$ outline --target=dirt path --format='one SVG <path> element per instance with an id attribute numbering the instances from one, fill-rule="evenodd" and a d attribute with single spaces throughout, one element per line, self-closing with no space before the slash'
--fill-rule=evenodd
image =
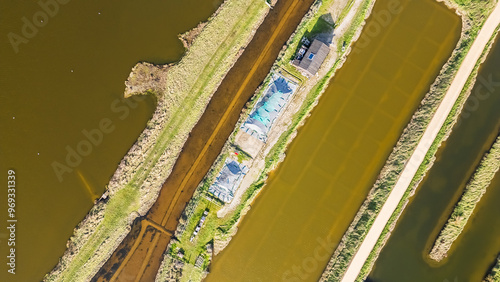
<path id="1" fill-rule="evenodd" d="M 350 264 L 342 280 L 343 282 L 354 281 L 357 277 L 366 260 L 379 238 L 384 228 L 398 205 L 411 181 L 416 173 L 425 156 L 450 112 L 455 102 L 462 90 L 476 63 L 480 57 L 486 45 L 500 23 L 500 5 L 498 2 L 496 7 L 486 21 L 461 65 L 444 98 L 427 128 L 415 151 L 400 176 L 393 190 L 382 208 L 380 212 Z"/>

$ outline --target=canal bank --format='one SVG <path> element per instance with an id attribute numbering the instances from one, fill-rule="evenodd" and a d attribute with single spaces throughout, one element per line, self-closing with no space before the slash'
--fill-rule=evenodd
<path id="1" fill-rule="evenodd" d="M 0 159 L 1 181 L 7 183 L 7 170 L 14 169 L 18 178 L 17 203 L 16 212 L 18 223 L 16 233 L 17 273 L 13 276 L 2 270 L 0 274 L 0 281 L 38 281 L 57 264 L 75 227 L 92 208 L 94 199 L 100 197 L 122 158 L 134 143 L 152 115 L 156 106 L 155 97 L 147 96 L 123 99 L 124 82 L 133 66 L 139 61 L 146 60 L 156 64 L 163 64 L 179 60 L 185 51 L 177 36 L 207 19 L 217 8 L 221 1 L 193 1 L 155 1 L 143 4 L 132 1 L 39 1 L 3 2 L 0 14 L 0 55 L 2 59 L 0 105 Z M 1 234 L 6 230 L 4 224 L 0 233 L 0 262 L 5 266 L 8 246 Z M 14 49 L 9 39 L 12 34 L 25 38 Z M 6 192 L 2 192 L 0 206 L 3 211 L 7 210 Z M 5 224 L 7 214 L 1 212 L 0 219 Z M 159 33 L 157 27 L 168 27 Z M 44 3 L 54 3 L 45 9 Z"/>
<path id="2" fill-rule="evenodd" d="M 464 191 L 449 217 L 447 222 L 436 239 L 429 255 L 430 258 L 439 262 L 448 256 L 449 251 L 453 244 L 463 232 L 466 225 L 475 210 L 477 205 L 486 191 L 500 166 L 500 136 L 497 139 L 489 151 L 484 156 L 473 175 L 465 187 Z"/>
<path id="3" fill-rule="evenodd" d="M 232 135 L 227 142 L 220 156 L 200 185 L 183 213 L 175 234 L 176 238 L 172 241 L 157 279 L 161 280 L 170 279 L 199 280 L 204 275 L 213 254 L 216 254 L 227 245 L 237 228 L 238 223 L 259 191 L 267 175 L 282 159 L 283 150 L 294 135 L 297 128 L 317 102 L 317 98 L 324 90 L 327 81 L 344 61 L 350 48 L 342 48 L 342 40 L 345 40 L 344 46 L 349 47 L 351 42 L 357 38 L 364 19 L 371 8 L 370 1 L 351 1 L 351 5 L 347 5 L 348 1 L 344 1 L 345 6 L 339 5 L 339 2 L 328 1 L 323 3 L 316 1 L 286 45 L 273 67 L 273 71 L 267 77 L 244 111 Z M 269 133 L 264 147 L 254 160 L 242 151 L 235 139 L 242 130 L 239 126 L 246 124 L 247 115 L 255 110 L 255 104 L 274 83 L 272 77 L 290 77 L 284 79 L 294 81 L 305 81 L 291 65 L 291 61 L 294 51 L 298 49 L 304 36 L 312 40 L 317 37 L 328 38 L 332 31 L 332 27 L 324 21 L 334 14 L 333 20 L 337 22 L 336 32 L 337 38 L 333 38 L 332 51 L 319 70 L 317 75 L 302 83 L 300 88 L 275 121 Z M 226 161 L 236 157 L 237 161 L 250 166 L 250 171 L 245 176 L 237 194 L 231 204 L 221 208 L 220 203 L 211 192 L 212 183 Z M 197 223 L 203 219 L 203 215 L 209 209 L 209 213 L 201 230 L 195 229 Z M 339 22 L 336 17 L 344 13 L 343 21 Z M 237 197 L 241 201 L 232 206 Z"/>
<path id="4" fill-rule="evenodd" d="M 201 116 L 211 97 L 227 72 L 241 54 L 241 49 L 246 46 L 269 9 L 262 1 L 246 1 L 230 0 L 225 2 L 200 33 L 182 59 L 167 71 L 165 80 L 164 93 L 156 93 L 158 105 L 152 118 L 148 123 L 145 130 L 123 159 L 108 186 L 107 194 L 92 209 L 75 231 L 73 236 L 68 243 L 68 248 L 57 267 L 44 279 L 49 280 L 90 280 L 130 230 L 130 225 L 135 218 L 146 213 L 154 202 L 163 183 L 170 172 L 191 130 Z"/>
<path id="5" fill-rule="evenodd" d="M 460 122 L 456 125 L 446 143 L 439 151 L 435 162 L 425 179 L 418 186 L 418 191 L 408 204 L 368 278 L 374 281 L 399 281 L 401 277 L 411 277 L 411 281 L 438 280 L 480 281 L 486 273 L 500 250 L 498 212 L 499 178 L 497 174 L 477 207 L 477 211 L 452 249 L 448 258 L 438 265 L 428 258 L 428 253 L 435 239 L 460 196 L 467 181 L 471 176 L 485 151 L 490 147 L 500 128 L 500 118 L 498 114 L 499 98 L 497 87 L 486 89 L 483 78 L 487 78 L 498 82 L 498 60 L 500 56 L 499 44 L 495 43 L 489 55 L 479 71 L 478 79 L 470 97 L 460 116 Z M 393 256 L 398 257 L 397 262 Z"/>
<path id="6" fill-rule="evenodd" d="M 462 71 L 460 77 L 454 77 L 466 55 L 470 62 L 464 63 L 463 68 L 473 68 L 475 59 L 468 58 L 480 55 L 483 47 L 479 47 L 470 54 L 468 52 L 486 17 L 493 10 L 494 2 L 485 2 L 482 7 L 470 3 L 466 5 L 459 5 L 452 2 L 446 2 L 449 6 L 455 8 L 462 17 L 463 25 L 461 38 L 451 57 L 443 68 L 441 73 L 407 127 L 388 159 L 380 175 L 344 237 L 340 246 L 333 256 L 324 274 L 323 279 L 341 279 L 349 265 L 353 257 L 357 260 L 352 262 L 353 270 L 347 280 L 355 279 L 359 270 L 362 266 L 360 277 L 365 277 L 374 260 L 376 259 L 378 251 L 390 234 L 391 229 L 400 212 L 405 207 L 407 196 L 414 190 L 410 189 L 403 194 L 408 184 L 402 184 L 401 178 L 410 181 L 411 177 L 398 177 L 406 167 L 406 173 L 416 169 L 416 175 L 410 186 L 413 187 L 421 178 L 432 164 L 434 155 L 442 140 L 446 139 L 468 94 L 477 70 L 477 62 L 472 76 L 467 80 L 466 71 Z M 377 229 L 369 232 L 375 234 L 370 240 L 363 241 L 375 219 L 380 221 L 378 216 L 381 209 L 396 183 L 400 185 L 395 197 L 403 196 L 405 200 L 398 204 L 398 200 L 390 202 L 391 208 L 397 208 L 397 212 L 391 216 L 391 212 L 384 212 L 385 219 L 389 218 L 390 223 L 384 228 L 384 223 L 377 223 Z M 443 107 L 441 106 L 451 107 L 452 114 L 445 120 L 446 114 L 441 114 L 437 119 L 434 113 Z M 435 123 L 440 120 L 445 122 L 439 133 L 434 125 L 434 131 L 425 131 L 431 121 Z M 427 137 L 426 143 L 421 140 L 424 132 L 428 135 L 437 133 L 435 140 L 431 141 L 434 137 Z M 482 39 L 478 41 L 483 43 L 488 40 L 488 32 L 483 32 Z M 454 106 L 453 101 L 459 93 L 464 82 L 466 87 L 459 96 Z M 446 92 L 452 80 L 455 90 Z M 365 247 L 376 242 L 373 252 L 369 252 L 373 246 Z M 431 146 L 425 157 L 427 149 L 418 149 L 427 146 Z M 382 232 L 380 239 L 376 232 Z M 413 163 L 420 163 L 423 158 L 422 166 Z M 364 266 L 362 265 L 367 256 L 368 258 Z M 453 95 L 444 95 L 451 91 Z M 491 32 L 492 25 L 487 26 Z M 496 18 L 490 17 L 490 22 Z M 362 252 L 357 249 L 363 247 Z"/>
<path id="7" fill-rule="evenodd" d="M 411 93 L 410 96 L 412 95 L 411 94 L 416 94 L 414 95 L 416 96 L 412 96 L 415 100 L 414 101 L 420 100 L 423 95 L 426 92 L 424 89 L 433 81 L 439 70 L 439 69 L 446 59 L 447 56 L 448 58 L 449 53 L 453 47 L 454 45 L 453 39 L 450 39 L 449 42 L 447 41 L 449 44 L 449 48 L 447 51 L 443 50 L 440 50 L 440 52 L 442 52 L 444 58 L 439 59 L 435 60 L 429 59 L 433 62 L 429 64 L 433 66 L 431 67 L 434 68 L 433 74 L 429 74 L 429 76 L 425 76 L 425 80 L 428 81 L 427 84 L 427 86 L 422 86 L 423 89 L 415 90 L 417 89 L 412 89 Z M 229 227 L 227 227 L 227 225 L 220 227 L 223 229 L 222 232 L 226 232 L 228 231 L 231 233 L 234 228 L 229 228 L 230 227 L 235 225 L 232 224 L 239 221 L 240 215 L 245 213 L 246 212 L 246 208 L 243 210 L 239 209 L 239 210 L 237 209 L 234 214 L 230 215 L 230 223 Z M 249 189 L 249 194 L 247 193 L 245 194 L 250 195 L 255 195 L 255 192 L 259 191 L 260 187 L 262 187 L 262 183 L 260 182 L 259 181 L 256 185 L 256 186 L 251 187 L 250 191 Z M 278 144 L 277 147 L 281 147 L 281 149 L 278 149 L 277 153 L 276 155 L 272 155 L 272 160 L 273 162 L 278 160 L 281 153 L 280 153 L 282 149 L 283 144 Z M 442 6 L 437 6 L 439 7 L 441 7 L 436 10 L 441 11 L 446 14 L 447 13 L 451 14 L 450 18 L 453 19 L 452 13 Z M 401 72 L 406 73 L 410 72 L 411 74 L 411 67 L 412 62 L 405 62 L 408 64 L 404 71 Z M 403 116 L 406 114 L 407 116 L 406 120 L 407 119 L 408 119 L 410 115 L 411 117 L 412 111 L 411 111 L 407 113 L 400 113 L 396 114 L 398 117 L 399 115 L 397 114 L 400 114 Z M 281 204 L 283 201 L 282 197 L 280 200 L 276 200 L 276 197 L 274 200 L 274 203 L 279 203 L 281 206 Z M 256 244 L 248 244 L 249 248 L 251 245 L 253 250 L 257 249 L 255 247 L 256 245 Z M 219 262 L 217 262 L 212 266 L 215 267 L 218 265 L 226 265 Z M 455 26 L 456 28 L 459 24 L 458 18 L 457 20 L 455 17 Z M 362 52 L 363 52 L 367 49 L 373 49 L 371 48 L 362 48 L 358 49 Z M 373 52 L 376 52 L 381 50 L 385 48 L 375 48 Z M 385 93 L 384 92 L 377 94 L 382 96 L 374 96 L 382 98 L 384 95 Z M 406 124 L 407 120 L 404 123 L 402 120 L 402 124 L 398 125 L 402 128 Z M 288 235 L 281 238 L 284 238 L 289 237 L 289 234 L 293 234 L 295 232 L 289 232 L 287 233 Z M 456 33 L 454 34 L 449 35 L 451 36 L 455 36 L 455 38 L 458 38 L 458 32 Z M 252 271 L 248 273 L 250 273 L 254 274 L 255 273 L 265 273 L 263 272 L 258 271 L 254 272 Z M 240 233 L 239 231 L 236 236 L 235 235 L 234 240 L 238 240 L 237 239 Z M 258 236 L 253 236 L 254 240 L 256 237 L 257 241 L 260 237 L 263 237 L 260 235 Z M 324 83 L 328 82 L 326 81 L 321 81 L 322 84 L 321 84 L 320 88 L 324 86 Z M 243 223 L 240 227 L 240 228 L 244 228 L 245 224 L 246 221 L 243 221 Z M 174 251 L 170 254 L 175 254 L 175 256 L 178 255 L 177 251 Z M 231 267 L 229 268 L 236 269 L 241 269 L 241 267 Z M 226 240 L 228 239 L 218 238 L 216 237 L 216 241 L 219 241 L 219 239 Z M 276 253 L 281 253 L 279 252 L 274 251 L 272 257 L 274 257 Z M 392 142 L 388 149 L 386 150 L 389 151 L 393 144 Z M 292 213 L 295 217 L 297 215 L 296 212 L 291 212 L 291 215 Z M 351 63 L 351 62 L 345 66 L 342 70 L 345 68 L 347 68 Z M 274 217 L 278 215 L 277 214 L 271 213 L 273 218 Z M 361 62 L 362 61 L 358 62 L 358 67 L 361 67 Z M 196 209 L 189 212 L 194 212 L 196 215 L 197 213 Z M 285 215 L 288 214 L 284 212 L 279 214 L 282 216 L 285 214 Z M 339 127 L 340 129 L 338 130 L 343 130 L 346 128 L 344 127 Z M 443 16 L 442 15 L 438 15 L 438 18 L 443 18 Z M 260 197 L 259 199 L 258 197 L 256 204 L 257 205 L 258 205 Z M 196 255 L 197 255 L 195 252 L 194 256 L 193 260 L 196 259 Z M 259 228 L 252 228 L 255 230 L 262 230 Z M 232 244 L 235 244 L 233 243 L 231 244 L 230 244 L 228 248 L 231 249 Z M 368 110 L 367 113 L 367 114 L 371 114 L 372 112 Z M 227 237 L 228 234 L 227 234 L 219 234 Z M 213 273 L 207 277 L 209 278 L 207 279 L 211 279 L 211 276 Z M 387 41 L 392 42 L 391 40 L 395 40 L 394 38 L 390 38 L 392 39 Z M 224 255 L 224 254 L 227 250 L 226 250 L 222 252 L 223 257 Z M 406 49 L 405 46 L 400 46 L 401 48 Z M 391 105 L 387 105 L 387 108 L 391 108 Z M 396 138 L 399 136 L 393 136 L 390 138 Z M 279 261 L 279 259 L 276 259 L 273 263 Z M 397 69 L 397 68 L 401 66 L 392 66 Z M 415 50 L 420 48 L 415 48 L 413 52 L 417 52 Z M 219 279 L 221 279 L 220 275 L 216 277 Z M 300 138 L 301 134 L 299 134 L 297 138 Z M 286 158 L 284 164 L 287 163 L 287 159 Z M 219 230 L 217 230 L 216 233 L 216 234 L 221 231 Z M 323 259 L 325 259 L 325 265 L 326 263 L 327 257 Z M 402 18 L 398 17 L 397 17 L 399 21 Z M 359 119 L 355 119 L 358 120 L 362 120 L 361 116 Z M 308 152 L 308 150 L 306 147 L 305 152 Z M 260 250 L 262 250 L 262 248 L 261 247 L 257 248 Z M 308 147 L 310 150 L 312 146 L 308 146 Z M 316 269 L 317 271 L 321 271 L 321 269 Z M 418 99 L 418 95 L 422 95 Z M 321 103 L 320 103 L 318 107 L 321 107 Z M 382 110 L 386 110 L 385 106 Z M 353 127 L 352 123 L 351 125 L 350 123 L 350 127 Z M 288 139 L 290 135 L 286 135 Z M 323 152 L 323 153 L 328 151 L 326 150 L 321 152 Z M 274 159 L 277 155 L 278 159 Z M 175 248 L 177 248 L 179 247 L 177 244 Z M 335 97 L 337 98 L 338 99 L 340 95 Z M 390 130 L 391 129 L 390 127 L 386 130 Z M 308 240 L 304 240 L 302 243 L 302 245 L 304 241 L 305 242 Z M 451 24 L 450 28 L 454 25 L 452 24 Z M 200 247 L 205 247 L 202 245 L 200 245 Z M 415 84 L 411 87 L 414 88 Z M 379 136 L 384 135 L 382 134 L 380 135 L 376 135 Z M 263 191 L 267 191 L 265 188 Z M 198 220 L 194 220 L 195 223 Z M 407 49 L 407 52 L 409 52 L 413 50 L 408 51 Z M 374 98 L 372 97 L 366 97 L 369 98 Z M 416 93 L 420 92 L 421 93 L 417 94 Z M 292 149 L 293 147 L 293 142 L 292 144 Z M 334 160 L 335 160 L 335 158 L 331 158 Z M 279 192 L 282 193 L 284 192 L 282 191 Z M 208 205 L 209 205 L 209 203 L 205 203 Z M 379 77 L 375 78 L 378 79 L 379 79 Z M 321 119 L 324 120 L 325 120 L 325 118 Z M 279 244 L 280 243 L 276 244 L 278 246 Z M 236 259 L 239 260 L 240 260 L 240 258 Z M 436 5 L 439 5 L 437 4 L 433 3 Z M 385 42 L 383 43 L 387 43 L 389 42 Z M 313 112 L 313 116 L 314 118 L 314 114 Z M 306 126 L 307 128 L 307 124 L 306 122 Z M 290 134 L 289 132 L 286 134 Z M 287 139 L 285 139 L 285 143 Z M 280 227 L 284 227 L 282 226 L 280 225 Z M 228 228 L 230 229 L 231 230 L 226 229 Z M 241 251 L 237 253 L 241 253 Z M 342 45 L 338 46 L 341 47 Z M 355 98 L 354 101 L 355 99 L 357 103 L 357 101 Z M 355 124 L 354 127 L 356 128 Z M 421 47 L 421 45 L 418 46 Z M 355 83 L 354 83 L 355 85 L 357 84 Z M 407 98 L 407 97 L 408 96 L 404 97 Z M 347 100 L 349 98 L 348 96 Z M 355 102 L 353 101 L 352 101 L 353 103 Z M 417 102 L 416 102 L 417 104 L 419 103 Z M 276 196 L 279 197 L 279 196 L 280 195 Z M 202 208 L 205 209 L 205 207 Z M 252 211 L 249 212 L 252 213 Z M 269 216 L 269 215 L 270 214 L 266 215 Z M 258 219 L 261 220 L 261 218 Z M 348 224 L 348 222 L 345 223 Z M 231 236 L 230 233 L 229 236 Z M 424 3 L 427 4 L 429 3 Z M 363 17 L 364 19 L 364 14 Z M 375 46 L 378 47 L 380 46 Z M 424 49 L 419 49 L 422 50 Z M 350 142 L 345 142 L 348 143 Z M 270 160 L 265 160 L 268 161 Z M 273 177 L 272 175 L 271 178 Z M 357 195 L 360 196 L 362 195 Z M 231 221 L 234 220 L 236 221 Z M 201 232 L 200 235 L 201 237 Z M 252 240 L 251 238 L 250 241 Z M 269 247 L 268 244 L 267 246 Z M 380 20 L 379 18 L 378 20 Z M 440 24 L 442 24 L 441 22 Z M 415 35 L 414 33 L 413 35 Z M 429 47 L 428 45 L 427 47 Z M 358 50 L 357 48 L 356 50 Z M 399 53 L 398 55 L 400 55 Z M 369 59 L 368 61 L 370 61 Z M 421 79 L 423 79 L 422 77 Z M 399 84 L 398 86 L 400 86 Z M 400 93 L 399 91 L 398 93 Z M 380 99 L 382 100 L 384 99 Z M 392 106 L 394 106 L 393 104 Z M 327 118 L 326 120 L 328 120 Z M 397 135 L 396 133 L 395 135 Z M 303 134 L 302 136 L 304 136 Z M 301 149 L 303 149 L 302 147 Z M 282 195 L 284 194 L 280 194 Z M 245 195 L 244 197 L 246 197 Z M 252 198 L 251 196 L 250 198 Z M 296 204 L 295 206 L 297 206 Z M 291 224 L 290 226 L 292 226 Z M 235 261 L 234 259 L 233 261 Z M 283 262 L 282 260 L 281 262 Z M 230 262 L 229 264 L 231 264 Z M 226 272 L 225 274 L 227 274 Z M 458 28 L 457 30 L 458 31 Z M 424 47 L 425 49 L 425 46 Z M 414 91 L 416 92 L 413 92 Z M 390 109 L 389 110 L 390 112 Z M 300 177 L 300 174 L 299 175 Z M 210 183 L 209 184 L 210 186 Z M 286 192 L 285 193 L 286 195 Z M 363 197 L 364 199 L 364 196 Z M 201 216 L 201 213 L 200 214 Z M 188 228 L 189 230 L 189 227 Z M 184 258 L 184 255 L 183 256 Z M 217 260 L 217 257 L 216 258 Z M 273 268 L 274 270 L 274 267 Z M 213 271 L 213 268 L 212 269 Z M 219 272 L 220 274 L 220 271 Z"/>
<path id="8" fill-rule="evenodd" d="M 170 176 L 164 184 L 157 201 L 146 216 L 135 222 L 133 229 L 93 279 L 97 281 L 118 280 L 128 277 L 140 278 L 146 280 L 153 279 L 155 275 L 171 236 L 162 230 L 157 228 L 147 229 L 149 225 L 144 225 L 144 221 L 152 221 L 170 231 L 175 229 L 185 205 L 190 199 L 194 190 L 213 163 L 232 130 L 245 104 L 265 77 L 285 42 L 309 8 L 304 1 L 281 1 L 276 4 L 266 17 L 260 28 L 256 32 L 252 40 L 217 89 L 202 117 L 190 133 L 190 137 L 184 146 L 183 152 L 179 157 Z"/>

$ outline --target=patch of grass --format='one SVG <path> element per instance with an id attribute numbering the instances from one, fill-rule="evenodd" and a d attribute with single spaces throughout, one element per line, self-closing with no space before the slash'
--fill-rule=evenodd
<path id="1" fill-rule="evenodd" d="M 440 261 L 446 257 L 449 250 L 454 241 L 459 237 L 476 206 L 487 189 L 500 166 L 500 136 L 495 142 L 488 153 L 486 153 L 467 186 L 466 186 L 462 195 L 455 207 L 446 224 L 439 234 L 429 255 L 433 260 Z"/>
<path id="2" fill-rule="evenodd" d="M 177 247 L 182 248 L 185 252 L 184 260 L 186 263 L 194 265 L 198 256 L 201 255 L 206 255 L 206 246 L 213 240 L 211 234 L 215 233 L 217 213 L 218 207 L 214 206 L 212 202 L 208 201 L 205 197 L 201 197 L 193 213 L 189 218 L 186 229 L 178 239 Z M 196 235 L 191 243 L 190 239 L 203 214 L 203 213 L 207 208 L 209 212 L 204 223 L 197 236 Z"/>
<path id="3" fill-rule="evenodd" d="M 368 8 L 372 5 L 371 1 L 365 1 L 357 12 L 355 16 L 353 24 L 349 26 L 349 27 L 342 37 L 342 40 L 339 40 L 339 44 L 342 44 L 349 45 L 352 41 L 358 29 L 358 28 L 365 19 L 364 15 L 366 15 Z M 341 48 L 338 49 L 341 50 Z"/>
<path id="4" fill-rule="evenodd" d="M 337 20 L 336 25 L 337 26 L 338 26 L 349 12 L 352 7 L 352 6 L 355 1 L 356 0 L 349 0 L 349 1 L 343 9 L 340 14 Z"/>

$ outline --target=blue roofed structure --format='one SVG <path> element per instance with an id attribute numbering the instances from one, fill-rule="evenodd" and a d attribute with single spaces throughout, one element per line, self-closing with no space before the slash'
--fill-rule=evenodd
<path id="1" fill-rule="evenodd" d="M 272 80 L 265 93 L 257 103 L 247 119 L 243 124 L 241 128 L 250 135 L 264 142 L 266 141 L 268 133 L 273 123 L 290 98 L 297 88 L 297 85 L 280 75 L 273 75 Z"/>

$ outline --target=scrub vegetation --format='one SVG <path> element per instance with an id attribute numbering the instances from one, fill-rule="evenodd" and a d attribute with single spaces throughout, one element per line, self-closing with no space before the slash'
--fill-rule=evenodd
<path id="1" fill-rule="evenodd" d="M 135 218 L 146 213 L 155 201 L 161 186 L 169 174 L 191 130 L 199 119 L 210 99 L 225 75 L 241 53 L 241 49 L 247 45 L 256 29 L 264 18 L 269 8 L 262 0 L 227 0 L 209 20 L 194 40 L 181 61 L 169 68 L 158 72 L 165 84 L 158 88 L 150 89 L 157 98 L 158 106 L 152 118 L 138 140 L 123 159 L 109 184 L 105 195 L 91 210 L 85 219 L 81 222 L 68 242 L 68 249 L 54 270 L 45 277 L 45 281 L 87 281 L 95 274 L 130 230 L 130 225 Z M 136 73 L 132 72 L 129 81 L 136 81 Z M 126 95 L 133 93 L 134 89 L 127 88 Z"/>
<path id="2" fill-rule="evenodd" d="M 446 257 L 453 243 L 459 236 L 463 230 L 478 203 L 490 184 L 496 173 L 500 167 L 500 136 L 493 145 L 489 152 L 484 156 L 471 179 L 467 185 L 460 199 L 456 205 L 446 224 L 439 234 L 429 255 L 432 260 L 440 261 Z"/>
<path id="3" fill-rule="evenodd" d="M 256 181 L 244 192 L 240 202 L 235 209 L 222 218 L 218 218 L 216 214 L 223 204 L 210 196 L 207 192 L 228 156 L 235 149 L 232 144 L 241 124 L 247 117 L 252 107 L 264 91 L 271 78 L 271 72 L 247 105 L 219 157 L 196 190 L 193 197 L 186 207 L 176 231 L 176 239 L 171 240 L 156 281 L 163 281 L 168 278 L 173 278 L 183 281 L 198 281 L 207 274 L 207 264 L 200 268 L 192 266 L 198 256 L 211 257 L 211 246 L 213 246 L 213 254 L 220 252 L 229 242 L 237 230 L 237 225 L 250 208 L 250 205 L 264 186 L 269 173 L 284 159 L 285 150 L 295 135 L 298 128 L 302 125 L 324 91 L 335 72 L 344 62 L 345 56 L 338 56 L 334 64 L 328 71 L 325 76 L 321 78 L 307 94 L 300 108 L 293 117 L 289 126 L 280 136 L 265 158 L 265 165 Z M 300 40 L 305 36 L 320 32 L 317 28 L 324 29 L 327 24 L 320 16 L 327 12 L 332 0 L 316 1 L 301 22 L 294 33 L 290 38 L 273 66 L 273 70 L 284 70 L 300 80 L 306 79 L 291 65 L 291 60 L 300 45 Z M 364 0 L 357 13 L 349 30 L 358 30 L 357 34 L 352 33 L 346 47 L 358 37 L 360 29 L 374 0 Z M 209 215 L 196 239 L 190 242 L 190 237 L 202 213 L 206 208 L 210 209 Z M 337 54 L 344 55 L 348 50 L 342 51 L 338 49 Z M 181 259 L 178 254 L 179 249 L 185 252 Z M 180 271 L 176 271 L 179 264 L 183 265 Z M 176 276 L 170 276 L 173 272 Z"/>
<path id="4" fill-rule="evenodd" d="M 484 279 L 483 282 L 500 282 L 500 254 L 497 258 L 496 263 L 492 268 L 488 274 Z"/>
<path id="5" fill-rule="evenodd" d="M 462 17 L 462 35 L 450 58 L 443 67 L 438 77 L 431 87 L 391 153 L 378 178 L 334 253 L 322 276 L 321 281 L 339 281 L 342 277 L 377 216 L 395 184 L 406 163 L 410 158 L 432 117 L 436 111 L 464 58 L 469 50 L 481 27 L 494 6 L 494 1 L 480 1 L 476 0 L 466 1 L 447 0 L 445 3 L 456 10 Z M 396 222 L 414 191 L 434 162 L 436 152 L 441 144 L 449 135 L 474 84 L 479 65 L 484 59 L 492 43 L 493 37 L 488 44 L 474 70 L 468 80 L 448 117 L 433 143 L 401 201 L 388 223 L 358 276 L 357 281 L 362 281 L 369 273 L 373 264 L 394 227 Z"/>

